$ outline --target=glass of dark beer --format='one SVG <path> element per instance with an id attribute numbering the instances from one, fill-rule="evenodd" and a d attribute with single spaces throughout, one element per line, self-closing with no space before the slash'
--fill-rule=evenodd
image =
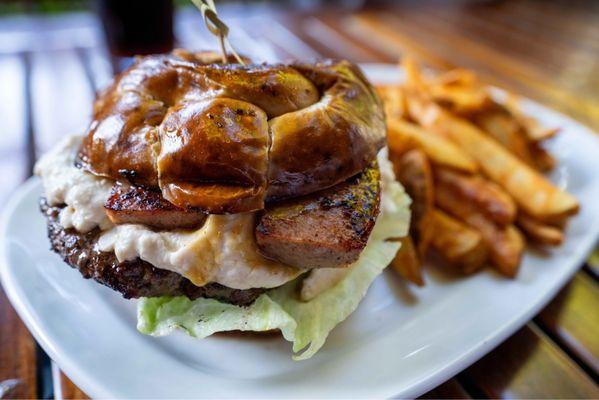
<path id="1" fill-rule="evenodd" d="M 173 0 L 98 0 L 98 9 L 105 32 L 107 42 L 111 55 L 119 57 L 130 57 L 134 55 L 161 53 L 170 51 L 173 47 L 174 38 L 173 31 Z"/>

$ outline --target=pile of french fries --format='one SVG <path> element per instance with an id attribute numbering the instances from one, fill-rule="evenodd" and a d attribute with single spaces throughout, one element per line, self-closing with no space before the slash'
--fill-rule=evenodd
<path id="1" fill-rule="evenodd" d="M 421 261 L 431 252 L 439 254 L 444 264 L 461 273 L 469 274 L 489 265 L 508 278 L 516 275 L 526 244 L 557 246 L 563 241 L 566 220 L 578 211 L 579 205 L 574 197 L 550 183 L 542 174 L 555 166 L 555 159 L 543 148 L 543 142 L 556 134 L 558 129 L 547 129 L 539 125 L 534 119 L 521 114 L 514 100 L 499 103 L 493 99 L 488 88 L 481 83 L 472 71 L 457 69 L 432 77 L 426 76 L 412 59 L 406 58 L 402 64 L 407 77 L 404 84 L 377 87 L 384 104 L 387 117 L 389 154 L 397 177 L 413 200 L 410 235 L 402 240 L 402 247 L 391 265 L 406 279 L 420 286 L 424 285 Z"/>

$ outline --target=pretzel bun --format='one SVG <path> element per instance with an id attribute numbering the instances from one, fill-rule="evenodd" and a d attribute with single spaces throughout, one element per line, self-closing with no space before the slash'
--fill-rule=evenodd
<path id="1" fill-rule="evenodd" d="M 159 190 L 166 199 L 179 207 L 196 208 L 212 213 L 234 213 L 259 210 L 268 202 L 307 194 L 333 186 L 360 172 L 372 162 L 385 140 L 384 114 L 377 95 L 357 67 L 345 61 L 335 63 L 259 65 L 219 64 L 215 53 L 194 53 L 178 50 L 170 54 L 140 58 L 98 97 L 94 105 L 94 117 L 80 150 L 78 163 L 91 173 Z"/>

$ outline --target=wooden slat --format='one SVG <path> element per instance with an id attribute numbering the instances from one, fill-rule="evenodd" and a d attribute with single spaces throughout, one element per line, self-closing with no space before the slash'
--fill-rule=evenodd
<path id="1" fill-rule="evenodd" d="M 54 395 L 55 400 L 76 400 L 87 399 L 91 398 L 80 389 L 63 373 L 59 371 L 57 366 L 53 365 L 53 368 L 56 368 L 57 375 L 55 375 L 54 384 L 55 388 L 54 392 L 55 396 Z"/>
<path id="2" fill-rule="evenodd" d="M 599 388 L 593 380 L 534 324 L 530 323 L 514 335 L 484 358 L 466 370 L 460 375 L 471 385 L 478 387 L 488 398 L 599 398 Z"/>
<path id="3" fill-rule="evenodd" d="M 341 22 L 349 18 L 349 16 L 341 16 L 336 13 L 326 12 L 314 18 L 322 23 L 324 27 L 336 33 L 337 37 L 350 43 L 359 48 L 364 52 L 368 54 L 369 59 L 364 61 L 369 63 L 371 58 L 373 62 L 392 63 L 396 63 L 397 59 L 395 51 L 391 54 L 368 42 L 355 40 L 351 33 L 347 31 L 347 30 Z M 325 42 L 330 39 L 324 38 L 326 39 L 321 39 Z"/>
<path id="4" fill-rule="evenodd" d="M 26 111 L 27 103 L 27 96 L 28 66 L 26 58 L 18 55 L 0 57 L 0 118 L 3 128 L 0 143 L 0 208 L 16 186 L 26 178 L 29 161 L 26 155 L 27 146 L 26 139 L 29 131 Z M 6 392 L 1 398 L 35 398 L 37 394 L 36 363 L 36 352 L 34 340 L 11 306 L 0 286 L 0 392 Z"/>
<path id="5" fill-rule="evenodd" d="M 593 2 L 589 1 L 581 2 L 568 6 L 558 5 L 557 2 L 544 2 L 540 7 L 537 2 L 529 0 L 524 2 L 514 1 L 508 6 L 512 13 L 530 21 L 536 21 L 546 25 L 548 29 L 564 29 L 566 33 L 575 37 L 584 38 L 588 37 L 595 40 L 599 40 L 599 29 L 596 24 L 597 9 L 592 7 Z M 538 17 L 542 14 L 542 18 Z"/>
<path id="6" fill-rule="evenodd" d="M 552 71 L 555 82 L 564 87 L 574 91 L 579 91 L 591 97 L 595 95 L 599 82 L 599 64 L 595 55 L 599 50 L 599 41 L 588 40 L 588 35 L 581 31 L 582 24 L 574 34 L 568 34 L 563 23 L 556 28 L 555 26 L 545 26 L 542 18 L 528 19 L 519 14 L 515 15 L 505 11 L 506 7 L 501 7 L 496 3 L 476 5 L 463 10 L 469 18 L 460 17 L 461 24 L 468 25 L 473 30 L 468 33 L 484 40 L 490 45 L 498 47 L 501 51 L 508 50 L 515 44 L 520 43 L 519 54 L 531 59 L 542 68 Z"/>
<path id="7" fill-rule="evenodd" d="M 585 27 L 581 25 L 575 31 L 569 31 L 567 26 L 563 23 L 563 19 L 559 22 L 560 26 L 559 30 L 555 28 L 555 23 L 552 25 L 550 20 L 545 18 L 532 17 L 521 12 L 514 13 L 513 6 L 505 6 L 499 3 L 487 4 L 482 3 L 474 4 L 474 3 L 465 8 L 465 12 L 469 13 L 474 18 L 501 25 L 507 30 L 511 31 L 518 35 L 527 36 L 550 42 L 568 49 L 574 47 L 593 48 L 599 45 L 595 44 L 593 40 L 587 41 L 584 36 L 579 34 Z"/>
<path id="8" fill-rule="evenodd" d="M 571 53 L 577 50 L 577 46 L 571 43 L 565 44 L 545 39 L 536 35 L 528 34 L 524 35 L 514 28 L 524 24 L 516 18 L 512 18 L 513 22 L 509 29 L 505 25 L 486 19 L 484 15 L 474 17 L 465 9 L 456 9 L 452 7 L 435 7 L 427 6 L 421 8 L 425 16 L 434 20 L 441 20 L 445 23 L 450 24 L 461 36 L 474 37 L 488 47 L 494 48 L 507 56 L 518 58 L 526 63 L 550 72 L 558 73 L 565 64 L 569 64 L 569 59 L 563 57 L 564 52 Z M 591 52 L 586 52 L 585 54 L 590 60 L 593 56 Z"/>
<path id="9" fill-rule="evenodd" d="M 420 397 L 420 399 L 470 399 L 472 398 L 468 393 L 456 379 L 452 378 Z"/>
<path id="10" fill-rule="evenodd" d="M 596 281 L 584 272 L 579 272 L 574 278 L 544 310 L 538 315 L 537 319 L 540 325 L 580 360 L 585 363 L 588 368 L 594 372 L 595 376 L 599 376 L 599 286 Z"/>
<path id="11" fill-rule="evenodd" d="M 63 397 L 62 398 L 66 400 L 69 399 L 89 399 L 89 397 L 83 392 L 67 377 L 63 374 L 61 374 L 61 388 Z"/>
<path id="12" fill-rule="evenodd" d="M 559 85 L 554 74 L 550 73 L 549 68 L 545 65 L 541 66 L 525 61 L 520 57 L 511 56 L 505 52 L 501 52 L 492 47 L 482 44 L 477 37 L 461 36 L 454 25 L 435 19 L 435 27 L 440 28 L 439 36 L 443 36 L 442 43 L 448 46 L 449 51 L 460 52 L 467 62 L 484 71 L 489 76 L 500 80 L 499 83 L 509 87 L 523 88 L 524 93 L 567 112 L 582 120 L 599 127 L 599 102 L 596 98 L 586 95 L 580 91 L 575 94 Z M 425 15 L 415 15 L 414 19 L 421 23 L 428 20 Z M 433 28 L 430 23 L 427 28 Z"/>
<path id="13" fill-rule="evenodd" d="M 266 38 L 270 41 L 271 45 L 288 54 L 285 58 L 295 58 L 305 60 L 311 60 L 323 58 L 322 54 L 310 46 L 297 35 L 296 33 L 291 31 L 284 23 L 274 20 L 265 19 L 262 23 L 257 24 L 256 27 L 262 37 Z"/>
<path id="14" fill-rule="evenodd" d="M 456 66 L 442 57 L 441 57 L 426 44 L 415 38 L 408 32 L 406 32 L 402 29 L 394 29 L 394 26 L 380 21 L 375 17 L 372 17 L 367 14 L 356 14 L 340 20 L 341 27 L 357 41 L 362 41 L 384 53 L 390 58 L 397 60 L 404 54 L 408 53 L 420 60 L 425 62 L 430 66 L 443 69 L 448 69 Z"/>
<path id="15" fill-rule="evenodd" d="M 282 51 L 272 46 L 268 40 L 262 34 L 262 29 L 254 29 L 269 20 L 264 16 L 248 16 L 244 17 L 232 16 L 226 19 L 227 24 L 230 28 L 230 40 L 238 52 L 258 62 L 273 62 L 289 56 L 289 53 Z M 178 13 L 176 29 L 176 35 L 178 42 L 178 46 L 194 50 L 206 50 L 210 49 L 218 51 L 218 43 L 214 37 L 208 33 L 207 29 L 201 25 L 201 14 L 196 9 L 188 9 Z"/>
<path id="16" fill-rule="evenodd" d="M 595 127 L 599 127 L 599 97 L 585 92 L 572 93 L 567 87 L 558 86 L 554 76 L 541 66 L 526 63 L 519 58 L 506 55 L 496 50 L 494 46 L 485 45 L 476 37 L 461 35 L 458 29 L 449 22 L 436 18 L 432 18 L 417 7 L 409 10 L 362 12 L 349 18 L 343 23 L 347 31 L 353 34 L 356 40 L 367 42 L 397 56 L 403 52 L 408 52 L 425 61 L 431 66 L 442 67 L 451 67 L 457 65 L 477 70 L 486 81 L 538 100 L 569 113 L 575 117 Z M 585 76 L 594 76 L 592 67 Z"/>
<path id="17" fill-rule="evenodd" d="M 24 56 L 16 55 L 11 56 L 0 56 L 0 121 L 2 128 L 0 144 L 0 189 L 0 208 L 3 206 L 14 189 L 27 177 L 28 163 L 26 152 L 27 119 L 25 114 L 26 100 L 26 68 Z"/>
<path id="18" fill-rule="evenodd" d="M 599 118 L 599 102 L 597 97 L 591 94 L 579 91 L 577 97 L 561 87 L 555 74 L 557 70 L 552 72 L 551 67 L 557 68 L 552 62 L 537 62 L 529 56 L 535 52 L 522 39 L 516 40 L 512 38 L 492 39 L 489 34 L 483 35 L 479 32 L 468 32 L 463 28 L 464 22 L 457 23 L 458 20 L 469 20 L 462 13 L 452 19 L 440 18 L 438 8 L 430 8 L 418 7 L 410 10 L 409 17 L 409 23 L 413 23 L 430 33 L 435 35 L 437 42 L 447 47 L 447 51 L 459 52 L 467 61 L 498 75 L 504 75 L 520 83 L 524 83 L 534 90 L 553 101 L 560 102 L 562 106 L 571 106 L 572 111 L 579 111 L 575 108 L 584 107 L 584 113 L 590 113 L 592 118 Z M 573 53 L 573 49 L 569 49 L 568 53 L 562 50 L 562 55 Z M 403 23 L 406 24 L 406 18 L 402 18 Z M 402 16 L 395 14 L 393 18 Z M 543 57 L 547 57 L 546 51 Z"/>
<path id="19" fill-rule="evenodd" d="M 0 387 L 13 387 L 4 397 L 0 396 L 0 398 L 37 398 L 36 360 L 35 342 L 24 325 L 16 314 L 13 309 L 1 288 L 0 289 Z"/>
<path id="20" fill-rule="evenodd" d="M 68 136 L 82 133 L 90 121 L 94 94 L 88 83 L 86 70 L 75 49 L 68 50 L 36 52 L 31 58 L 32 76 L 31 88 L 32 92 L 32 99 L 33 125 L 39 152 L 43 153 L 55 145 L 61 139 Z"/>
<path id="21" fill-rule="evenodd" d="M 303 18 L 288 17 L 284 22 L 287 27 L 295 32 L 303 41 L 316 50 L 324 57 L 336 59 L 347 59 L 354 62 L 360 63 L 371 62 L 388 62 L 392 60 L 389 57 L 373 48 L 357 42 L 333 24 L 326 23 L 325 16 L 330 14 L 324 13 L 317 17 L 308 15 Z M 336 19 L 342 17 L 337 14 Z"/>

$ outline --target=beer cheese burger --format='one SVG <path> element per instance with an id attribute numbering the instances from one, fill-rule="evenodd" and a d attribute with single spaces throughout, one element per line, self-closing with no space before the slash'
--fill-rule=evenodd
<path id="1" fill-rule="evenodd" d="M 170 54 L 140 58 L 96 98 L 92 121 L 86 135 L 68 138 L 40 160 L 35 169 L 46 190 L 40 206 L 48 221 L 48 232 L 53 250 L 81 274 L 138 301 L 138 330 L 149 335 L 165 335 L 178 328 L 199 339 L 220 331 L 279 331 L 291 342 L 297 359 L 310 358 L 323 344 L 329 332 L 355 309 L 373 280 L 387 266 L 400 246 L 390 239 L 405 236 L 409 218 L 409 200 L 396 182 L 385 152 L 385 122 L 380 100 L 358 67 L 348 62 L 270 64 L 222 64 L 214 53 L 177 50 Z"/>

